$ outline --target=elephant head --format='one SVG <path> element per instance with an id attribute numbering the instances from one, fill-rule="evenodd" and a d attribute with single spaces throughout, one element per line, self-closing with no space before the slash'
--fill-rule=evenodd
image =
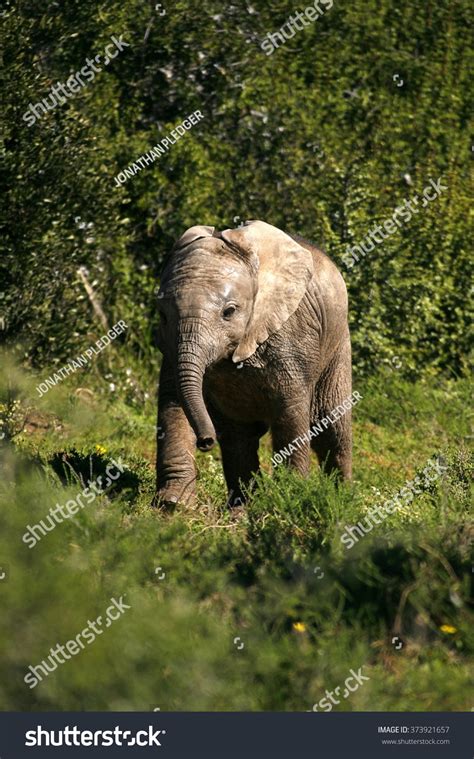
<path id="1" fill-rule="evenodd" d="M 177 242 L 165 267 L 158 296 L 160 316 L 159 346 L 174 367 L 180 401 L 197 438 L 197 445 L 202 450 L 209 450 L 215 444 L 216 434 L 204 402 L 202 386 L 205 369 L 223 359 L 231 359 L 235 364 L 244 361 L 295 312 L 305 293 L 313 272 L 313 261 L 310 253 L 282 231 L 262 221 L 250 221 L 241 227 L 218 232 L 211 226 L 194 226 L 187 230 Z"/>

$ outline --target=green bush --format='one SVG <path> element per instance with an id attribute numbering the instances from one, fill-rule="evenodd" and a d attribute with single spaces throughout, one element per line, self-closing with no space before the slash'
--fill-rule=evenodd
<path id="1" fill-rule="evenodd" d="M 6 338 L 38 366 L 61 363 L 100 330 L 76 269 L 85 266 L 110 323 L 123 318 L 132 325 L 128 337 L 130 351 L 154 369 L 152 336 L 157 317 L 152 296 L 162 261 L 173 239 L 195 222 L 231 227 L 244 218 L 259 218 L 319 242 L 342 268 L 348 282 L 355 365 L 367 375 L 387 361 L 401 361 L 404 375 L 411 377 L 443 372 L 456 376 L 466 371 L 470 282 L 469 247 L 472 225 L 469 117 L 473 55 L 468 36 L 474 13 L 468 0 L 430 4 L 376 0 L 338 4 L 268 57 L 259 46 L 268 31 L 276 31 L 289 17 L 288 3 L 254 3 L 250 9 L 231 6 L 224 12 L 216 0 L 205 4 L 179 0 L 161 16 L 140 0 L 100 8 L 91 0 L 74 0 L 63 7 L 22 0 L 5 15 L 4 153 L 6 183 L 2 264 L 6 285 L 0 313 L 6 324 Z M 93 53 L 102 50 L 112 34 L 123 34 L 130 46 L 77 95 L 29 128 L 21 118 L 29 102 L 39 102 L 56 80 L 63 81 Z M 373 225 L 390 218 L 397 206 L 440 176 L 448 189 L 348 271 L 344 263 L 347 247 L 363 240 Z M 197 108 L 205 118 L 154 164 L 117 189 L 113 178 Z"/>

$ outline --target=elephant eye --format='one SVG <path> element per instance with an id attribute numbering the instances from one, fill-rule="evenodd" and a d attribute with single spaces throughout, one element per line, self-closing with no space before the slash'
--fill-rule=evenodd
<path id="1" fill-rule="evenodd" d="M 167 318 L 164 312 L 160 311 L 159 312 L 160 321 L 164 326 L 167 322 Z"/>
<path id="2" fill-rule="evenodd" d="M 237 307 L 235 305 L 231 305 L 231 306 L 226 307 L 223 312 L 223 317 L 227 319 L 231 317 L 235 312 Z"/>

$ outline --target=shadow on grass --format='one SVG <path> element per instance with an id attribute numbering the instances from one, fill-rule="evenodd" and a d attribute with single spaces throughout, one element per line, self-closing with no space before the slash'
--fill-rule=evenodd
<path id="1" fill-rule="evenodd" d="M 78 482 L 84 489 L 91 482 L 102 476 L 103 479 L 107 477 L 107 468 L 118 470 L 111 459 L 104 459 L 102 454 L 97 453 L 83 454 L 74 449 L 66 451 L 59 451 L 53 454 L 47 461 L 64 486 L 69 486 Z M 129 503 L 133 503 L 138 498 L 140 487 L 140 479 L 137 474 L 125 468 L 118 479 L 107 488 L 107 496 L 112 498 L 119 495 L 124 496 Z"/>

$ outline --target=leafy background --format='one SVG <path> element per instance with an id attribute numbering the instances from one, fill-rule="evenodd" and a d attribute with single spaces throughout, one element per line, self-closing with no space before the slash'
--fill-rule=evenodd
<path id="1" fill-rule="evenodd" d="M 261 218 L 289 232 L 298 232 L 321 245 L 339 263 L 348 245 L 363 239 L 373 224 L 390 217 L 398 204 L 441 176 L 448 189 L 351 271 L 344 268 L 350 292 L 355 365 L 367 374 L 392 355 L 402 355 L 405 373 L 413 377 L 440 371 L 456 375 L 465 371 L 468 348 L 468 303 L 471 290 L 469 259 L 472 230 L 472 69 L 474 57 L 470 43 L 474 11 L 468 0 L 425 2 L 374 0 L 340 3 L 268 57 L 259 47 L 267 32 L 277 31 L 295 9 L 287 2 L 236 4 L 176 2 L 161 17 L 154 4 L 136 0 L 118 3 L 72 0 L 66 4 L 23 2 L 6 6 L 4 110 L 5 210 L 2 266 L 8 287 L 2 305 L 8 337 L 20 341 L 29 358 L 38 365 L 60 363 L 82 344 L 90 329 L 90 305 L 75 271 L 86 265 L 112 322 L 126 314 L 133 324 L 128 347 L 138 356 L 154 360 L 148 348 L 150 327 L 156 320 L 152 288 L 170 242 L 196 221 L 226 228 L 246 218 Z M 112 34 L 123 35 L 129 46 L 80 93 L 29 127 L 21 118 L 29 103 L 39 102 L 56 81 L 63 82 L 92 55 L 102 51 Z M 150 148 L 196 108 L 206 117 L 164 156 L 118 189 L 112 178 Z"/>

